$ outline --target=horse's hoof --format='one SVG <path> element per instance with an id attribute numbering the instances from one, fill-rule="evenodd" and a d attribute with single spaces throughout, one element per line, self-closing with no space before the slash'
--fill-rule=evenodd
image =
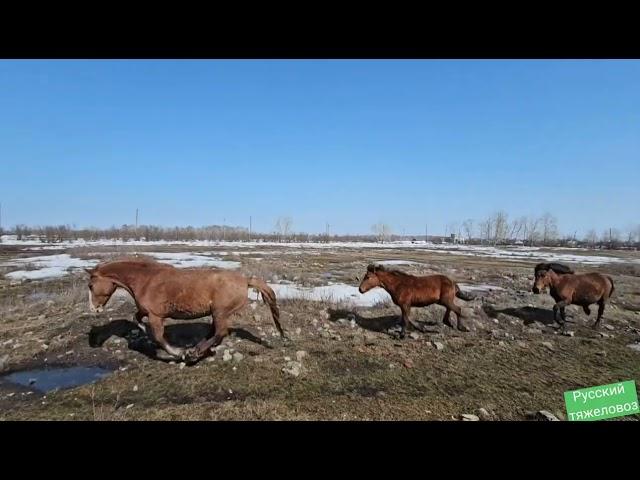
<path id="1" fill-rule="evenodd" d="M 200 353 L 197 348 L 191 348 L 187 350 L 186 350 L 183 355 L 183 360 L 185 360 L 189 362 L 193 362 L 199 359 L 200 355 Z"/>

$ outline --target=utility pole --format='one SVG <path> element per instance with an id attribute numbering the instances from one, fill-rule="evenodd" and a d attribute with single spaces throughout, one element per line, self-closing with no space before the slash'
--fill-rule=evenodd
<path id="1" fill-rule="evenodd" d="M 225 230 L 226 218 L 223 218 L 222 232 L 223 234 L 223 241 L 225 241 Z"/>
<path id="2" fill-rule="evenodd" d="M 252 218 L 250 215 L 249 235 L 249 240 L 251 243 L 252 227 Z"/>
<path id="3" fill-rule="evenodd" d="M 136 208 L 135 223 L 135 235 L 137 241 L 138 239 L 138 208 Z"/>

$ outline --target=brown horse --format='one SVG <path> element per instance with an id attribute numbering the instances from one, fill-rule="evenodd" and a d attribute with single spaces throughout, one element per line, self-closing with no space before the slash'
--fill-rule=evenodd
<path id="1" fill-rule="evenodd" d="M 390 295 L 394 303 L 401 308 L 401 327 L 400 338 L 404 338 L 406 330 L 410 323 L 416 329 L 421 330 L 409 317 L 412 306 L 423 307 L 436 303 L 445 307 L 446 311 L 443 318 L 443 322 L 450 327 L 455 328 L 450 319 L 450 314 L 452 310 L 456 313 L 458 330 L 469 331 L 462 321 L 461 309 L 454 302 L 454 296 L 468 301 L 472 298 L 461 292 L 455 281 L 443 275 L 415 276 L 396 270 L 388 270 L 383 266 L 371 264 L 367 267 L 367 271 L 359 287 L 360 293 L 364 293 L 376 287 L 384 288 Z"/>
<path id="2" fill-rule="evenodd" d="M 605 302 L 609 299 L 614 291 L 614 283 L 610 276 L 597 273 L 576 274 L 567 266 L 557 263 L 540 263 L 535 267 L 533 293 L 539 294 L 549 286 L 549 292 L 556 302 L 553 308 L 555 321 L 564 327 L 566 321 L 565 306 L 572 304 L 581 306 L 586 314 L 590 315 L 590 305 L 598 302 L 598 316 L 592 328 L 597 329 L 601 321 L 605 306 Z"/>
<path id="3" fill-rule="evenodd" d="M 240 273 L 215 269 L 180 269 L 148 260 L 133 259 L 105 263 L 87 271 L 90 275 L 89 286 L 90 306 L 93 311 L 100 312 L 118 287 L 124 288 L 132 295 L 137 307 L 136 320 L 141 323 L 142 317 L 148 316 L 153 338 L 163 349 L 173 357 L 192 360 L 200 359 L 211 347 L 219 345 L 228 332 L 228 320 L 231 315 L 239 311 L 248 304 L 248 287 L 253 288 L 260 292 L 264 301 L 269 305 L 275 325 L 283 339 L 285 335 L 279 321 L 279 312 L 274 291 L 261 279 L 254 277 L 247 278 Z M 203 340 L 195 347 L 187 351 L 170 345 L 164 337 L 164 323 L 166 318 L 183 319 L 191 319 L 200 318 L 209 315 L 213 318 L 211 337 Z"/>

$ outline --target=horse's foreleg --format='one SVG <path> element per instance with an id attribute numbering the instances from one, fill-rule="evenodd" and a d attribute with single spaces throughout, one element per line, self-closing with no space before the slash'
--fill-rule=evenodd
<path id="1" fill-rule="evenodd" d="M 567 301 L 560 301 L 555 304 L 553 308 L 554 315 L 554 319 L 559 325 L 564 326 L 566 319 L 565 308 L 568 303 Z"/>
<path id="2" fill-rule="evenodd" d="M 171 346 L 164 337 L 164 319 L 155 315 L 149 314 L 149 321 L 154 339 L 166 352 L 175 357 L 180 358 L 184 355 L 184 349 Z"/>

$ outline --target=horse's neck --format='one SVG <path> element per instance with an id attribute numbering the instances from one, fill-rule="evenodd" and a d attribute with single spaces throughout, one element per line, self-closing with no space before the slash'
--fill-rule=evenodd
<path id="1" fill-rule="evenodd" d="M 555 272 L 551 271 L 549 273 L 551 280 L 550 287 L 555 290 L 558 286 L 564 275 L 565 274 L 559 274 Z"/>
<path id="2" fill-rule="evenodd" d="M 135 298 L 136 294 L 139 290 L 144 280 L 144 274 L 141 272 L 132 270 L 110 272 L 109 277 L 120 287 L 125 289 Z"/>
<path id="3" fill-rule="evenodd" d="M 400 280 L 398 276 L 388 272 L 379 272 L 378 275 L 382 284 L 384 289 L 388 291 L 391 294 L 395 293 L 398 287 Z"/>

